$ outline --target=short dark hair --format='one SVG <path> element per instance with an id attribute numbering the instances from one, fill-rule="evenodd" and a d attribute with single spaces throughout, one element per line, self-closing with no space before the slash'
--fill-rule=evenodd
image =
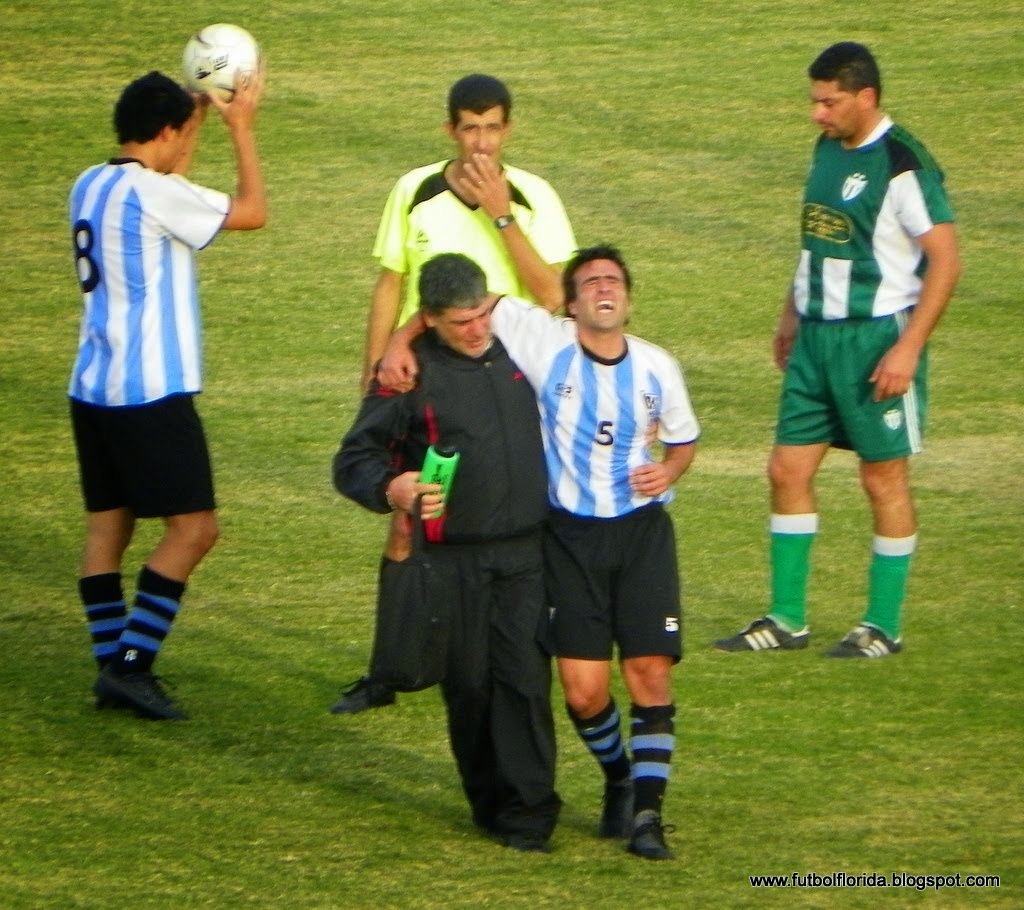
<path id="1" fill-rule="evenodd" d="M 811 79 L 817 81 L 836 81 L 843 91 L 854 93 L 866 88 L 874 88 L 876 95 L 876 99 L 880 102 L 882 91 L 880 71 L 874 57 L 866 46 L 855 42 L 841 42 L 832 45 L 823 51 L 808 68 L 808 74 Z"/>
<path id="2" fill-rule="evenodd" d="M 193 114 L 196 102 L 190 93 L 172 79 L 157 71 L 153 71 L 129 84 L 122 93 L 114 108 L 113 122 L 119 143 L 135 142 L 142 143 L 152 141 L 167 125 L 179 130 Z"/>
<path id="3" fill-rule="evenodd" d="M 492 76 L 481 74 L 471 74 L 462 78 L 452 85 L 448 97 L 448 109 L 449 121 L 453 126 L 458 123 L 460 111 L 469 111 L 476 114 L 481 114 L 497 106 L 502 107 L 504 119 L 507 123 L 511 113 L 512 105 L 511 94 L 503 82 Z"/>
<path id="4" fill-rule="evenodd" d="M 620 251 L 612 245 L 598 245 L 578 250 L 573 257 L 567 263 L 562 274 L 564 298 L 567 304 L 576 301 L 575 273 L 586 263 L 596 260 L 609 260 L 617 264 L 622 271 L 627 291 L 631 291 L 632 281 L 630 272 Z"/>
<path id="5" fill-rule="evenodd" d="M 421 309 L 434 316 L 450 308 L 472 309 L 480 305 L 487 292 L 486 278 L 480 266 L 466 255 L 455 253 L 444 253 L 433 257 L 424 264 L 420 273 L 418 285 Z"/>

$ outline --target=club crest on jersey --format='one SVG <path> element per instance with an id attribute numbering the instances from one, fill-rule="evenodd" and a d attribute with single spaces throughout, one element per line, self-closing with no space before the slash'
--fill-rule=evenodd
<path id="1" fill-rule="evenodd" d="M 572 397 L 573 391 L 572 386 L 564 383 L 558 383 L 555 387 L 555 393 L 556 397 L 565 398 L 567 399 Z"/>
<path id="2" fill-rule="evenodd" d="M 884 413 L 883 418 L 885 425 L 891 430 L 898 430 L 902 424 L 902 413 L 897 409 L 890 409 Z"/>
<path id="3" fill-rule="evenodd" d="M 845 181 L 842 190 L 842 199 L 847 202 L 851 201 L 861 194 L 867 185 L 868 179 L 864 174 L 856 173 L 848 176 Z"/>

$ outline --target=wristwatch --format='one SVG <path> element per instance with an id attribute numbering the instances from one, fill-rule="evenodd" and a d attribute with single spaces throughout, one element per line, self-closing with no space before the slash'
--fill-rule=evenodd
<path id="1" fill-rule="evenodd" d="M 516 221 L 514 214 L 508 214 L 506 215 L 502 215 L 494 219 L 494 225 L 499 230 L 503 230 Z"/>

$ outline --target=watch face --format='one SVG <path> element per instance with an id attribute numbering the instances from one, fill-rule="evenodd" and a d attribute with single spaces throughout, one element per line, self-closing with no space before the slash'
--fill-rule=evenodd
<path id="1" fill-rule="evenodd" d="M 514 215 L 506 215 L 500 216 L 494 220 L 495 226 L 499 229 L 504 229 L 515 221 Z"/>

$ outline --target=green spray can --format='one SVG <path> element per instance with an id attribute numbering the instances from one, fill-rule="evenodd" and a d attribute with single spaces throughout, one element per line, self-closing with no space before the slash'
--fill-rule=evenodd
<path id="1" fill-rule="evenodd" d="M 430 445 L 427 450 L 421 471 L 420 482 L 427 484 L 440 484 L 442 488 L 442 494 L 445 504 L 448 499 L 460 455 L 454 448 L 447 446 L 438 446 Z M 434 513 L 433 517 L 440 517 L 441 511 Z"/>

